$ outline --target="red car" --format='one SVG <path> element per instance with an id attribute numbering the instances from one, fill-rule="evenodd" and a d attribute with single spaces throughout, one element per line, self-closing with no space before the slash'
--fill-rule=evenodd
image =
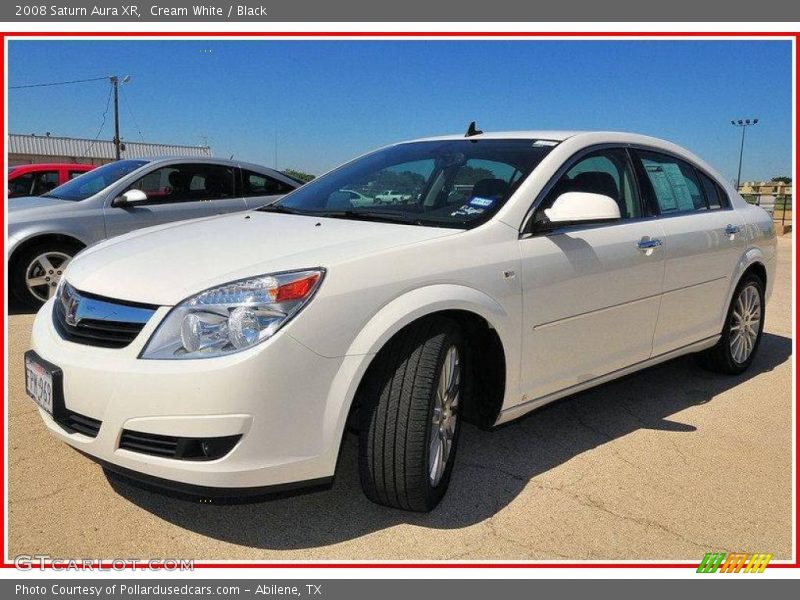
<path id="1" fill-rule="evenodd" d="M 65 163 L 46 163 L 42 164 L 29 164 L 8 167 L 8 198 L 28 196 L 40 196 L 86 172 L 93 169 L 96 165 Z"/>

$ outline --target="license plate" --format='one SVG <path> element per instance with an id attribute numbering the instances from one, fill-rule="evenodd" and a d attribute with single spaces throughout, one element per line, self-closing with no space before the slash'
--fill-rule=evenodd
<path id="1" fill-rule="evenodd" d="M 53 374 L 51 370 L 45 365 L 30 356 L 25 356 L 26 383 L 26 389 L 27 393 L 37 404 L 41 408 L 51 415 L 53 414 L 53 403 L 54 395 Z"/>

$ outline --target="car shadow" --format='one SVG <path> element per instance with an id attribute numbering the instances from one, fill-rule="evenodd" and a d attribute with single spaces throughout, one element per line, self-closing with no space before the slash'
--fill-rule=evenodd
<path id="1" fill-rule="evenodd" d="M 357 467 L 357 436 L 348 433 L 344 442 L 334 485 L 329 490 L 251 504 L 223 505 L 197 504 L 168 497 L 130 485 L 114 476 L 108 479 L 114 490 L 127 500 L 158 517 L 183 528 L 215 539 L 256 548 L 281 550 L 326 546 L 404 523 L 427 528 L 448 529 L 465 527 L 484 521 L 512 502 L 528 483 L 549 470 L 581 454 L 640 429 L 693 433 L 695 426 L 670 417 L 687 408 L 709 402 L 722 393 L 787 361 L 791 354 L 791 338 L 765 333 L 756 359 L 748 372 L 739 376 L 716 375 L 700 369 L 691 357 L 683 357 L 564 399 L 494 431 L 483 431 L 471 426 L 464 426 L 450 489 L 441 504 L 429 514 L 415 514 L 370 504 L 361 492 Z"/>
<path id="2" fill-rule="evenodd" d="M 8 314 L 10 315 L 33 314 L 37 312 L 38 308 L 33 308 L 29 306 L 22 303 L 9 293 L 8 296 Z"/>

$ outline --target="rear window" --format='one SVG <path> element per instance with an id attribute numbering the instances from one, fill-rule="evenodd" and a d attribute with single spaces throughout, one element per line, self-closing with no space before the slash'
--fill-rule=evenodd
<path id="1" fill-rule="evenodd" d="M 244 169 L 242 169 L 243 189 L 243 195 L 246 197 L 260 196 L 279 195 L 289 193 L 297 187 L 286 183 L 259 173 Z"/>
<path id="2" fill-rule="evenodd" d="M 727 196 L 718 184 L 717 184 L 709 177 L 702 173 L 699 174 L 708 203 L 709 208 L 712 209 L 728 208 L 728 203 Z"/>

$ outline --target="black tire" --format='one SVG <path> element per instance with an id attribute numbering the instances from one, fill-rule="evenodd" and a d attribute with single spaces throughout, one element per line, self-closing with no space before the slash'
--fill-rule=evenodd
<path id="1" fill-rule="evenodd" d="M 716 345 L 709 349 L 698 354 L 697 358 L 700 365 L 710 371 L 726 374 L 737 375 L 747 370 L 754 360 L 759 347 L 763 331 L 765 312 L 764 283 L 761 278 L 751 272 L 742 277 L 735 290 L 727 313 L 725 322 L 720 339 Z M 752 349 L 744 360 L 739 361 L 735 358 L 731 343 L 732 338 L 735 334 L 736 319 L 735 310 L 737 306 L 737 302 L 745 288 L 754 288 L 759 301 L 759 320 Z"/>
<path id="2" fill-rule="evenodd" d="M 432 481 L 430 452 L 435 405 L 437 401 L 437 387 L 446 357 L 454 358 L 451 349 L 456 348 L 457 408 L 446 414 L 457 414 L 464 402 L 465 358 L 463 336 L 457 323 L 450 319 L 435 316 L 422 319 L 396 335 L 377 356 L 366 377 L 360 397 L 359 471 L 362 487 L 366 496 L 377 504 L 418 512 L 430 511 L 439 503 L 447 490 L 455 458 L 462 418 L 458 417 L 451 423 L 452 441 L 443 470 L 437 471 L 438 481 Z"/>
<path id="3" fill-rule="evenodd" d="M 44 302 L 30 291 L 26 283 L 27 272 L 33 261 L 39 256 L 50 253 L 57 254 L 62 254 L 71 258 L 81 250 L 80 244 L 61 241 L 51 241 L 41 243 L 22 250 L 18 255 L 14 256 L 9 269 L 9 288 L 15 299 L 24 305 L 32 309 L 38 309 Z M 43 273 L 47 277 L 52 277 L 51 283 L 56 282 L 60 277 L 59 268 L 60 264 L 56 261 L 54 265 L 54 273 Z M 41 295 L 44 296 L 44 288 L 40 288 Z"/>

